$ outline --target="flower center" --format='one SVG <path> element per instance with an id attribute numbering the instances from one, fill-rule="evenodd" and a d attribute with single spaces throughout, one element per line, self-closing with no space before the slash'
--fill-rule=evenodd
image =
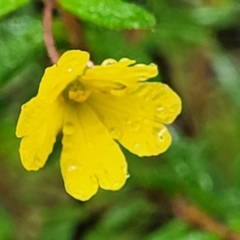
<path id="1" fill-rule="evenodd" d="M 77 79 L 68 85 L 68 86 L 64 91 L 64 93 L 63 93 L 66 98 L 71 101 L 80 103 L 86 101 L 89 96 L 90 96 L 91 92 L 90 90 L 86 89 L 86 87 Z"/>

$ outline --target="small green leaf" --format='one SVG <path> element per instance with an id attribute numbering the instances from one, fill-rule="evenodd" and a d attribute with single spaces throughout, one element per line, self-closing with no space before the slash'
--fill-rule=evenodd
<path id="1" fill-rule="evenodd" d="M 60 2 L 64 8 L 74 14 L 78 17 L 83 20 L 88 21 L 99 26 L 104 27 L 111 29 L 115 29 L 119 30 L 124 29 L 134 29 L 147 28 L 151 27 L 155 24 L 155 20 L 154 16 L 142 8 L 130 3 L 123 2 L 120 0 L 90 0 L 86 1 L 72 0 L 60 0 Z"/>
<path id="2" fill-rule="evenodd" d="M 0 0 L 0 17 L 1 17 L 17 9 L 23 5 L 31 1 L 29 0 Z"/>

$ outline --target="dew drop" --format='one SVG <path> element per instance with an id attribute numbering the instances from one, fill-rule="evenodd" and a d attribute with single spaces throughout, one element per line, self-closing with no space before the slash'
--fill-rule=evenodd
<path id="1" fill-rule="evenodd" d="M 112 138 L 116 139 L 120 139 L 121 138 L 121 134 L 120 130 L 119 130 L 116 128 L 113 127 L 109 129 L 109 132 L 112 137 Z"/>
<path id="2" fill-rule="evenodd" d="M 134 122 L 133 124 L 132 122 L 131 129 L 134 131 L 139 131 L 139 130 L 141 126 L 139 122 Z"/>
<path id="3" fill-rule="evenodd" d="M 114 59 L 110 59 L 112 58 L 108 59 L 107 59 L 103 61 L 101 65 L 104 66 L 110 65 L 115 63 L 118 62 Z"/>
<path id="4" fill-rule="evenodd" d="M 158 137 L 160 141 L 163 141 L 164 139 L 164 133 L 167 131 L 164 129 L 160 130 L 158 133 Z"/>
<path id="5" fill-rule="evenodd" d="M 77 169 L 78 168 L 74 165 L 71 165 L 68 167 L 68 171 L 73 171 Z"/>
<path id="6" fill-rule="evenodd" d="M 74 126 L 73 123 L 69 122 L 68 122 L 64 125 L 63 130 L 63 134 L 68 135 L 69 135 L 73 134 L 74 130 Z"/>
<path id="7" fill-rule="evenodd" d="M 158 99 L 162 96 L 159 94 L 157 94 L 153 96 L 152 100 L 155 101 L 160 100 Z"/>
<path id="8" fill-rule="evenodd" d="M 157 111 L 159 112 L 163 111 L 164 108 L 163 107 L 160 103 L 157 107 Z"/>
<path id="9" fill-rule="evenodd" d="M 147 90 L 145 86 L 143 85 L 142 85 L 135 91 L 137 92 L 135 92 L 138 97 L 141 97 L 147 94 Z"/>
<path id="10" fill-rule="evenodd" d="M 131 118 L 130 117 L 126 117 L 124 120 L 125 123 L 127 124 L 131 124 L 132 122 Z"/>
<path id="11" fill-rule="evenodd" d="M 130 174 L 127 174 L 126 177 L 126 179 L 130 178 Z"/>
<path id="12" fill-rule="evenodd" d="M 71 73 L 72 72 L 72 68 L 68 68 L 67 71 L 67 72 Z"/>
<path id="13" fill-rule="evenodd" d="M 118 61 L 121 62 L 125 62 L 130 60 L 127 58 L 122 58 Z"/>
<path id="14" fill-rule="evenodd" d="M 136 150 L 139 150 L 141 146 L 141 144 L 139 143 L 135 143 L 133 147 L 135 151 Z"/>
<path id="15" fill-rule="evenodd" d="M 110 89 L 110 94 L 112 94 L 114 96 L 120 97 L 124 95 L 126 93 L 126 89 L 112 89 L 111 91 Z"/>
<path id="16" fill-rule="evenodd" d="M 38 166 L 42 165 L 42 159 L 38 156 L 36 155 L 33 160 L 34 165 Z"/>
<path id="17" fill-rule="evenodd" d="M 25 104 L 21 106 L 21 110 L 25 110 L 27 108 L 27 104 Z"/>

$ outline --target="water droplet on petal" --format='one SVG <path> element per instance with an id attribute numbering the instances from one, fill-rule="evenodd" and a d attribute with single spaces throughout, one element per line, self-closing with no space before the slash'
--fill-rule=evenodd
<path id="1" fill-rule="evenodd" d="M 107 59 L 103 61 L 101 65 L 104 66 L 110 65 L 115 63 L 118 62 L 114 59 L 110 59 L 112 58 L 108 59 Z"/>
<path id="2" fill-rule="evenodd" d="M 138 87 L 134 93 L 139 97 L 141 97 L 147 94 L 148 93 L 148 89 L 143 85 L 140 85 L 142 86 Z"/>
<path id="3" fill-rule="evenodd" d="M 141 144 L 139 143 L 135 143 L 133 147 L 135 151 L 136 150 L 139 150 L 141 146 Z"/>
<path id="4" fill-rule="evenodd" d="M 35 155 L 37 156 L 34 156 L 34 160 L 33 161 L 34 165 L 40 166 L 41 164 L 42 166 L 42 160 L 39 156 Z"/>
<path id="5" fill-rule="evenodd" d="M 160 112 L 164 110 L 163 106 L 160 104 L 157 106 L 157 111 Z"/>
<path id="6" fill-rule="evenodd" d="M 73 123 L 69 122 L 68 122 L 64 125 L 63 130 L 63 134 L 68 135 L 69 135 L 73 134 L 74 130 L 74 126 Z"/>
<path id="7" fill-rule="evenodd" d="M 159 99 L 161 96 L 161 94 L 157 94 L 153 96 L 152 100 L 154 101 L 159 100 Z"/>
<path id="8" fill-rule="evenodd" d="M 121 138 L 121 134 L 120 130 L 119 130 L 116 128 L 113 127 L 109 129 L 109 132 L 112 137 L 112 138 L 120 140 L 119 139 Z"/>
<path id="9" fill-rule="evenodd" d="M 126 179 L 130 178 L 130 174 L 127 174 L 126 177 Z"/>
<path id="10" fill-rule="evenodd" d="M 124 120 L 125 123 L 127 124 L 131 124 L 132 122 L 131 118 L 130 117 L 126 117 Z"/>
<path id="11" fill-rule="evenodd" d="M 69 68 L 68 67 L 67 72 L 71 73 L 69 72 L 72 72 L 72 68 Z"/>
<path id="12" fill-rule="evenodd" d="M 160 141 L 163 141 L 164 139 L 164 133 L 167 131 L 164 129 L 160 130 L 158 133 L 158 137 Z"/>
<path id="13" fill-rule="evenodd" d="M 78 168 L 74 165 L 71 165 L 68 167 L 68 171 L 73 171 L 77 169 Z"/>
<path id="14" fill-rule="evenodd" d="M 132 61 L 130 59 L 126 58 L 122 58 L 118 61 L 121 63 L 121 62 L 125 62 Z"/>
<path id="15" fill-rule="evenodd" d="M 134 122 L 133 124 L 132 122 L 131 129 L 134 131 L 138 131 L 139 130 L 141 126 L 139 122 Z"/>

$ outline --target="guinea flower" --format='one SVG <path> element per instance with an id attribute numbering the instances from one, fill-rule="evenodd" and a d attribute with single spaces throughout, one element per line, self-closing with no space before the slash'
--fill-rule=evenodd
<path id="1" fill-rule="evenodd" d="M 24 169 L 37 171 L 44 166 L 52 150 L 58 134 L 62 132 L 62 148 L 60 160 L 62 174 L 66 190 L 74 198 L 84 201 L 95 195 L 99 187 L 108 190 L 118 190 L 125 184 L 128 173 L 126 160 L 118 144 L 119 143 L 133 153 L 139 156 L 146 156 L 157 155 L 167 150 L 171 143 L 171 136 L 165 125 L 172 123 L 181 110 L 181 101 L 177 94 L 166 85 L 158 82 L 144 82 L 150 78 L 155 77 L 158 73 L 156 65 L 135 64 L 134 60 L 124 58 L 119 61 L 108 59 L 98 66 L 88 67 L 89 55 L 86 51 L 72 50 L 64 53 L 56 64 L 46 69 L 41 81 L 37 95 L 22 106 L 21 111 L 17 125 L 16 134 L 21 140 L 19 152 Z"/>

